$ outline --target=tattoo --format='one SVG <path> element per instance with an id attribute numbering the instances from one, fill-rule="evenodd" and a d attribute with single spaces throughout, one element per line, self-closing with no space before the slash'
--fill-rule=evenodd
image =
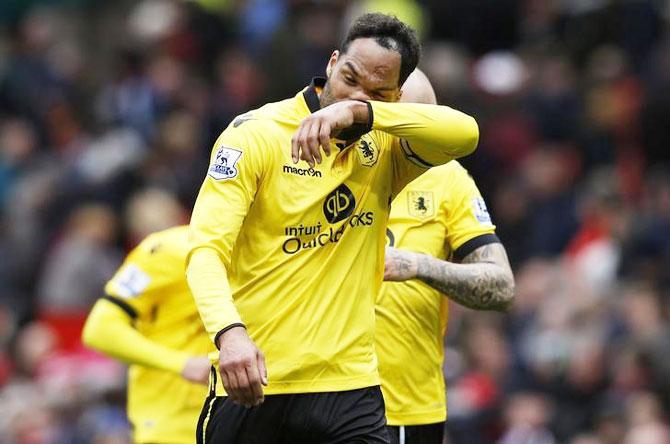
<path id="1" fill-rule="evenodd" d="M 514 297 L 514 279 L 504 247 L 498 243 L 492 243 L 478 248 L 464 258 L 460 264 L 453 263 L 441 260 L 425 255 L 420 255 L 418 260 L 417 278 L 438 290 L 454 301 L 471 309 L 504 311 L 511 305 Z"/>
<path id="2" fill-rule="evenodd" d="M 386 260 L 396 269 L 394 271 L 400 276 L 406 276 L 412 273 L 413 263 L 411 259 L 408 255 L 409 253 L 401 250 L 393 249 L 389 249 L 391 257 Z"/>

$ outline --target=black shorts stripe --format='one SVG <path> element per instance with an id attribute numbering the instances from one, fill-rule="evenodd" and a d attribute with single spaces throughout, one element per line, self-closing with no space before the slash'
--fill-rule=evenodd
<path id="1" fill-rule="evenodd" d="M 495 243 L 501 243 L 500 239 L 498 238 L 496 234 L 488 233 L 489 234 L 484 234 L 471 239 L 466 242 L 453 252 L 453 258 L 456 262 L 460 262 L 468 255 L 478 248 L 485 245 Z"/>
<path id="2" fill-rule="evenodd" d="M 391 444 L 442 444 L 444 437 L 445 422 L 440 422 L 440 423 L 406 426 L 388 426 L 388 428 L 391 440 Z"/>
<path id="3" fill-rule="evenodd" d="M 102 298 L 116 305 L 129 315 L 133 319 L 137 319 L 138 315 L 135 309 L 131 306 L 125 302 L 113 296 L 106 295 L 102 297 Z"/>
<path id="4" fill-rule="evenodd" d="M 206 430 L 213 407 L 214 402 L 216 399 L 216 393 L 217 375 L 215 367 L 212 365 L 210 373 L 209 392 L 207 397 L 204 402 L 203 407 L 199 416 L 196 429 L 196 442 L 199 444 L 203 444 L 206 440 Z"/>

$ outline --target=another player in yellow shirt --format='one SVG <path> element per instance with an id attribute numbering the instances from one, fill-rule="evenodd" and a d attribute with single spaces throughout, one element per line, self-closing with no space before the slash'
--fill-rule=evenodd
<path id="1" fill-rule="evenodd" d="M 198 440 L 215 443 L 389 443 L 374 346 L 374 302 L 383 278 L 385 233 L 391 199 L 408 183 L 430 167 L 473 152 L 479 135 L 475 119 L 445 106 L 398 103 L 401 85 L 414 69 L 419 57 L 419 46 L 413 31 L 394 17 L 372 13 L 359 18 L 350 29 L 339 51 L 334 51 L 326 67 L 328 79 L 318 79 L 293 98 L 263 106 L 234 120 L 215 143 L 209 169 L 192 214 L 187 278 L 209 335 L 220 349 L 216 391 L 205 405 Z"/>
<path id="2" fill-rule="evenodd" d="M 186 281 L 183 267 L 187 251 L 188 226 L 180 226 L 150 235 L 132 251 L 105 289 L 107 295 L 96 302 L 84 326 L 83 339 L 85 344 L 129 364 L 128 399 L 128 415 L 133 427 L 133 440 L 137 443 L 153 443 L 190 444 L 194 442 L 196 424 L 207 390 L 206 385 L 211 365 L 206 355 L 214 349 L 203 327 Z"/>
<path id="3" fill-rule="evenodd" d="M 468 307 L 479 310 L 504 310 L 512 303 L 514 282 L 504 248 L 497 237 L 484 201 L 472 178 L 456 160 L 433 168 L 406 186 L 393 200 L 387 235 L 388 248 L 386 253 L 385 280 L 402 282 L 385 282 L 379 295 L 376 308 L 377 322 L 375 339 L 390 434 L 393 443 L 408 444 L 441 444 L 443 440 L 446 405 L 442 364 L 444 356 L 443 342 L 447 321 L 448 298 Z M 435 96 L 428 80 L 421 72 L 415 72 L 403 87 L 403 100 L 430 103 L 435 103 Z"/>

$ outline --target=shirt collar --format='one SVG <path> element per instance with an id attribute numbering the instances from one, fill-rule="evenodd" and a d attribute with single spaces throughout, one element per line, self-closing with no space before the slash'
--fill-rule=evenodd
<path id="1" fill-rule="evenodd" d="M 314 77 L 311 82 L 309 86 L 303 91 L 303 97 L 311 113 L 313 113 L 321 109 L 319 97 L 317 90 L 317 88 L 322 90 L 326 83 L 327 78 L 321 77 Z"/>

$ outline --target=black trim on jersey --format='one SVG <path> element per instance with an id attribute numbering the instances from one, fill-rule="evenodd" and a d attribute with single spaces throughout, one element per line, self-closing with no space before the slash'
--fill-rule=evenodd
<path id="1" fill-rule="evenodd" d="M 368 119 L 367 126 L 365 131 L 366 133 L 371 131 L 373 127 L 374 119 L 374 113 L 373 108 L 370 102 L 368 101 L 364 101 L 364 103 L 366 103 L 368 110 Z"/>
<path id="2" fill-rule="evenodd" d="M 457 262 L 461 262 L 464 258 L 478 248 L 485 245 L 496 243 L 501 243 L 500 239 L 498 238 L 496 234 L 488 233 L 489 234 L 484 234 L 471 239 L 466 242 L 453 252 L 453 257 Z"/>
<path id="3" fill-rule="evenodd" d="M 138 316 L 138 314 L 134 308 L 125 302 L 115 297 L 110 296 L 105 294 L 102 298 L 116 305 L 120 308 L 133 319 L 136 319 Z"/>
<path id="4" fill-rule="evenodd" d="M 404 154 L 407 158 L 409 160 L 420 167 L 428 169 L 436 165 L 434 165 L 426 161 L 419 156 L 412 150 L 408 141 L 404 139 L 400 139 L 400 146 Z"/>
<path id="5" fill-rule="evenodd" d="M 219 348 L 218 341 L 219 337 L 226 332 L 231 329 L 237 327 L 242 327 L 246 329 L 245 325 L 241 323 L 233 323 L 222 329 L 218 332 L 217 333 L 214 338 L 214 343 L 217 348 Z"/>
<path id="6" fill-rule="evenodd" d="M 303 96 L 306 103 L 311 113 L 314 113 L 320 110 L 321 108 L 319 97 L 316 91 L 316 88 L 324 88 L 327 79 L 322 77 L 314 77 L 311 82 L 307 89 L 303 92 Z"/>

